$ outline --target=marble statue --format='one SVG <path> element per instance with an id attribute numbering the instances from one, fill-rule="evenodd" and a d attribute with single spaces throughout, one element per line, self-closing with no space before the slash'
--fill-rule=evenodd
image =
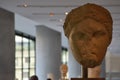
<path id="1" fill-rule="evenodd" d="M 72 52 L 74 57 L 84 68 L 83 70 L 85 70 L 83 74 L 84 74 L 83 78 L 99 78 L 101 70 L 100 64 L 101 64 L 106 54 L 107 49 L 111 42 L 112 38 L 112 29 L 113 21 L 111 15 L 109 11 L 103 7 L 95 4 L 89 3 L 86 4 L 81 6 L 77 8 L 71 10 L 66 17 L 63 28 L 64 28 L 64 31 L 65 35 L 68 39 Z M 85 67 L 86 68 L 88 72 L 86 72 Z"/>
<path id="2" fill-rule="evenodd" d="M 61 76 L 60 80 L 69 80 L 67 78 L 68 66 L 66 64 L 62 64 L 60 67 L 60 70 Z"/>
<path id="3" fill-rule="evenodd" d="M 95 4 L 89 3 L 86 4 L 81 6 L 77 8 L 71 10 L 66 17 L 63 28 L 64 28 L 64 31 L 65 35 L 68 39 L 73 55 L 78 62 L 85 67 L 89 68 L 93 68 L 100 65 L 102 62 L 102 61 L 104 58 L 108 47 L 111 42 L 112 38 L 112 27 L 113 23 L 112 18 L 109 11 L 103 7 Z"/>

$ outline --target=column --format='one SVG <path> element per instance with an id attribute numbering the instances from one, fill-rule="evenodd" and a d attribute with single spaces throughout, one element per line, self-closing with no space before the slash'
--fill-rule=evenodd
<path id="1" fill-rule="evenodd" d="M 51 77 L 55 79 L 53 80 L 59 80 L 60 76 L 60 68 L 59 70 L 61 63 L 61 35 L 60 33 L 49 28 L 45 26 L 41 25 L 37 26 L 36 27 L 36 73 L 40 80 L 47 80 L 47 76 L 49 75 L 53 75 Z"/>
<path id="2" fill-rule="evenodd" d="M 15 41 L 14 36 L 15 38 L 14 27 L 14 15 L 13 13 L 8 11 L 1 8 L 0 9 L 0 80 L 14 80 L 15 76 Z"/>
<path id="3" fill-rule="evenodd" d="M 68 49 L 69 53 L 68 66 L 68 70 L 69 76 L 68 74 L 69 78 L 79 78 L 81 75 L 81 66 L 75 59 L 72 54 L 72 52 L 70 48 Z"/>

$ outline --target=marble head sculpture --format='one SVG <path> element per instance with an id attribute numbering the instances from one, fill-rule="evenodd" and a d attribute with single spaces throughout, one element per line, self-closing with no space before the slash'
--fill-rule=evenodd
<path id="1" fill-rule="evenodd" d="M 111 42 L 112 36 L 112 25 L 113 23 L 112 18 L 108 10 L 101 6 L 94 4 L 88 3 L 86 4 L 81 6 L 70 11 L 66 17 L 63 28 L 64 28 L 64 31 L 65 35 L 68 39 L 73 55 L 78 62 L 82 65 L 89 68 L 92 68 L 101 64 L 102 61 L 105 56 L 107 49 L 107 48 Z"/>

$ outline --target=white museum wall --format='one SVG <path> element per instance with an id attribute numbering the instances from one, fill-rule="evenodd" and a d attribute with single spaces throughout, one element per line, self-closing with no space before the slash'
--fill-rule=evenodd
<path id="1" fill-rule="evenodd" d="M 117 53 L 107 53 L 106 56 L 106 72 L 120 72 L 120 55 Z"/>
<path id="2" fill-rule="evenodd" d="M 120 80 L 120 54 L 118 53 L 112 53 L 108 52 L 106 56 L 106 76 L 107 80 Z"/>
<path id="3" fill-rule="evenodd" d="M 31 20 L 22 16 L 18 14 L 15 14 L 15 30 L 17 30 L 24 33 L 31 34 L 29 35 L 35 36 L 36 35 L 35 31 L 36 33 L 35 29 L 35 26 L 39 24 L 38 23 Z"/>
<path id="4" fill-rule="evenodd" d="M 35 27 L 36 25 L 40 25 L 41 23 L 37 23 L 37 22 L 33 21 L 25 17 L 18 14 L 15 14 L 15 30 L 17 30 L 32 35 L 32 36 L 36 36 L 36 30 L 35 30 Z M 63 33 L 63 28 L 61 32 L 61 39 L 62 39 L 61 43 L 63 47 L 68 48 L 68 42 L 66 36 L 64 35 L 64 33 Z M 62 28 L 62 27 L 61 27 Z"/>

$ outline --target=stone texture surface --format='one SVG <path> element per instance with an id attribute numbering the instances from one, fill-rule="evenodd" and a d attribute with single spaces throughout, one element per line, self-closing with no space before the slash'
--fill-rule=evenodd
<path id="1" fill-rule="evenodd" d="M 101 64 L 103 59 L 104 59 L 106 52 L 106 51 L 108 47 L 111 42 L 112 36 L 112 24 L 113 24 L 111 16 L 109 12 L 109 11 L 102 7 L 98 5 L 94 4 L 91 4 L 89 3 L 79 7 L 72 10 L 71 11 L 67 16 L 64 25 L 64 30 L 65 34 L 67 37 L 73 53 L 73 55 L 78 62 L 84 66 L 90 68 L 92 68 Z"/>

